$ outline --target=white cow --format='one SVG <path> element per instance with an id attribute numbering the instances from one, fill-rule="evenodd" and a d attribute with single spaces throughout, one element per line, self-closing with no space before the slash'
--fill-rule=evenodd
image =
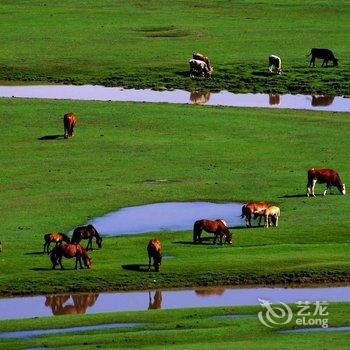
<path id="1" fill-rule="evenodd" d="M 281 58 L 275 55 L 270 55 L 269 58 L 269 70 L 272 74 L 273 68 L 275 68 L 277 74 L 281 74 L 282 70 L 282 67 Z"/>

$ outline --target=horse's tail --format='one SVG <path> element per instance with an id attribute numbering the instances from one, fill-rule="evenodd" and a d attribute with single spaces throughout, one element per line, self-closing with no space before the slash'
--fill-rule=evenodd
<path id="1" fill-rule="evenodd" d="M 243 219 L 246 214 L 246 205 L 243 205 L 242 208 L 241 218 Z"/>
<path id="2" fill-rule="evenodd" d="M 193 241 L 195 244 L 198 240 L 199 241 L 202 229 L 202 227 L 200 221 L 196 221 L 194 224 L 193 229 Z"/>

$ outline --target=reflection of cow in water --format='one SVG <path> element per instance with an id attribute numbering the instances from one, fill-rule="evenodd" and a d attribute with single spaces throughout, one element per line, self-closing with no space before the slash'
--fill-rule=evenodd
<path id="1" fill-rule="evenodd" d="M 90 307 L 94 305 L 99 295 L 98 293 L 85 293 L 81 294 L 71 294 L 73 295 L 66 294 L 46 296 L 45 306 L 51 307 L 52 313 L 54 315 L 77 314 L 85 314 L 88 307 Z M 70 298 L 72 296 L 73 304 L 64 305 Z"/>
<path id="2" fill-rule="evenodd" d="M 152 302 L 152 296 L 150 291 L 149 294 L 149 306 L 148 308 L 149 310 L 154 309 L 161 309 L 162 299 L 162 293 L 160 290 L 156 290 L 154 295 L 153 300 Z"/>
<path id="3" fill-rule="evenodd" d="M 279 105 L 280 103 L 280 94 L 278 94 L 270 93 L 269 96 L 269 105 Z"/>
<path id="4" fill-rule="evenodd" d="M 210 92 L 208 91 L 192 91 L 190 95 L 190 101 L 196 104 L 200 104 L 200 105 L 204 104 L 209 101 L 210 96 Z"/>
<path id="5" fill-rule="evenodd" d="M 311 104 L 313 106 L 328 106 L 332 104 L 334 99 L 334 96 L 315 95 L 314 95 L 312 95 L 312 99 Z"/>
<path id="6" fill-rule="evenodd" d="M 202 296 L 217 295 L 222 295 L 225 291 L 225 289 L 219 288 L 209 288 L 207 289 L 203 289 L 195 290 L 195 293 L 198 295 Z"/>

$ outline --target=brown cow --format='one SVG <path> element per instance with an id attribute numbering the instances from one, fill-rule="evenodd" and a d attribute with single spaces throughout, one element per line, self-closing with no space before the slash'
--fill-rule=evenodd
<path id="1" fill-rule="evenodd" d="M 150 272 L 151 262 L 151 258 L 153 258 L 154 266 L 156 272 L 159 272 L 162 259 L 161 244 L 159 240 L 155 239 L 151 239 L 148 244 L 147 249 L 149 260 L 148 272 L 149 270 Z"/>
<path id="2" fill-rule="evenodd" d="M 205 62 L 210 72 L 210 76 L 212 74 L 213 70 L 213 66 L 212 66 L 210 61 L 208 57 L 202 54 L 197 52 L 198 53 L 193 52 L 193 56 L 192 57 L 193 59 Z"/>
<path id="3" fill-rule="evenodd" d="M 258 216 L 259 218 L 259 226 L 260 226 L 263 213 L 265 209 L 268 209 L 269 205 L 267 202 L 263 201 L 254 201 L 246 203 L 242 207 L 242 212 L 241 217 L 245 219 L 247 228 L 252 226 L 251 221 L 252 217 L 252 215 L 255 220 Z"/>
<path id="4" fill-rule="evenodd" d="M 63 119 L 64 125 L 64 137 L 67 138 L 74 136 L 74 127 L 76 124 L 76 117 L 74 113 L 70 112 L 70 113 L 65 114 Z"/>
<path id="5" fill-rule="evenodd" d="M 312 168 L 308 170 L 308 177 L 307 190 L 306 195 L 309 196 L 311 195 L 315 197 L 314 189 L 317 182 L 322 183 L 326 183 L 326 188 L 323 195 L 326 195 L 328 189 L 329 189 L 333 186 L 337 187 L 340 193 L 344 195 L 346 194 L 345 184 L 343 184 L 339 176 L 338 172 L 332 169 L 324 168 Z"/>
<path id="6" fill-rule="evenodd" d="M 76 243 L 67 243 L 69 244 L 64 244 L 56 247 L 51 251 L 50 256 L 52 264 L 52 269 L 55 269 L 56 265 L 60 265 L 61 269 L 64 269 L 62 262 L 62 256 L 69 259 L 75 257 L 76 259 L 75 269 L 77 269 L 78 261 L 81 269 L 82 267 L 81 259 L 83 259 L 84 265 L 88 268 L 90 268 L 92 259 L 88 255 L 86 249 L 81 246 L 80 244 Z"/>
<path id="7" fill-rule="evenodd" d="M 45 239 L 44 248 L 44 254 L 45 252 L 49 253 L 49 245 L 53 242 L 57 243 L 56 244 L 56 246 L 63 243 L 63 242 L 70 243 L 70 238 L 66 235 L 63 233 L 56 232 L 52 233 L 49 233 L 44 235 L 44 241 Z"/>
<path id="8" fill-rule="evenodd" d="M 334 99 L 334 96 L 315 95 L 314 95 L 312 95 L 312 99 L 311 104 L 313 106 L 328 106 L 332 104 Z"/>

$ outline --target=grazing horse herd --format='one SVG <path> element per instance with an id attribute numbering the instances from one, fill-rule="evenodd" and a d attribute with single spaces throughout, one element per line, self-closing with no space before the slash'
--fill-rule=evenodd
<path id="1" fill-rule="evenodd" d="M 78 263 L 82 269 L 82 259 L 85 267 L 90 268 L 92 261 L 87 252 L 90 248 L 92 251 L 92 240 L 94 237 L 99 248 L 102 248 L 102 238 L 97 231 L 92 225 L 78 227 L 73 231 L 72 240 L 65 234 L 56 232 L 50 233 L 44 235 L 44 252 L 50 253 L 51 261 L 53 270 L 58 264 L 63 270 L 62 257 L 69 258 L 76 258 L 75 268 L 77 269 Z M 252 201 L 243 205 L 241 217 L 245 219 L 246 226 L 251 228 L 252 224 L 250 220 L 259 218 L 259 227 L 261 224 L 261 220 L 264 219 L 264 226 L 267 228 L 274 225 L 277 228 L 280 215 L 280 208 L 276 206 L 271 205 L 265 201 Z M 221 219 L 212 220 L 204 219 L 195 221 L 193 228 L 193 243 L 202 243 L 201 235 L 202 231 L 214 234 L 213 245 L 219 237 L 220 244 L 223 244 L 223 236 L 227 244 L 232 244 L 232 235 L 225 220 Z M 337 187 L 341 195 L 346 193 L 345 186 L 340 179 L 339 175 L 334 169 L 316 168 L 308 169 L 307 196 L 315 196 L 314 190 L 317 182 L 322 183 L 326 183 L 326 188 L 323 194 L 325 195 L 332 186 Z M 211 78 L 213 67 L 208 57 L 205 56 L 200 53 L 193 53 L 192 59 L 189 61 L 190 67 L 190 77 L 201 76 Z M 147 251 L 149 259 L 148 271 L 150 271 L 152 258 L 155 271 L 159 272 L 162 259 L 162 250 L 160 241 L 156 239 L 151 239 L 147 246 Z M 312 55 L 309 66 L 315 66 L 315 59 L 320 58 L 324 60 L 321 66 L 327 65 L 328 61 L 332 61 L 334 66 L 338 66 L 338 61 L 331 50 L 313 48 L 308 56 Z M 71 112 L 64 115 L 64 137 L 67 138 L 74 136 L 74 127 L 76 124 L 76 115 Z M 282 63 L 280 58 L 275 55 L 269 55 L 269 70 L 272 74 L 274 67 L 276 74 L 281 74 L 282 70 Z M 79 243 L 84 239 L 88 239 L 87 247 L 83 248 Z M 49 247 L 52 242 L 57 243 L 51 252 L 49 252 Z M 2 249 L 0 242 L 0 252 Z"/>
<path id="2" fill-rule="evenodd" d="M 213 70 L 213 68 L 210 62 L 209 58 L 200 53 L 193 53 L 193 57 L 189 60 L 190 70 L 189 74 L 191 78 L 197 76 L 208 77 L 210 80 Z M 328 62 L 331 61 L 333 62 L 333 67 L 338 66 L 338 59 L 334 55 L 332 51 L 328 49 L 312 48 L 310 54 L 305 57 L 311 56 L 309 67 L 315 67 L 315 62 L 316 58 L 323 59 L 322 68 L 324 65 L 328 66 Z M 281 74 L 282 70 L 282 63 L 281 58 L 273 54 L 268 57 L 269 72 L 272 73 L 274 68 L 276 74 Z"/>

